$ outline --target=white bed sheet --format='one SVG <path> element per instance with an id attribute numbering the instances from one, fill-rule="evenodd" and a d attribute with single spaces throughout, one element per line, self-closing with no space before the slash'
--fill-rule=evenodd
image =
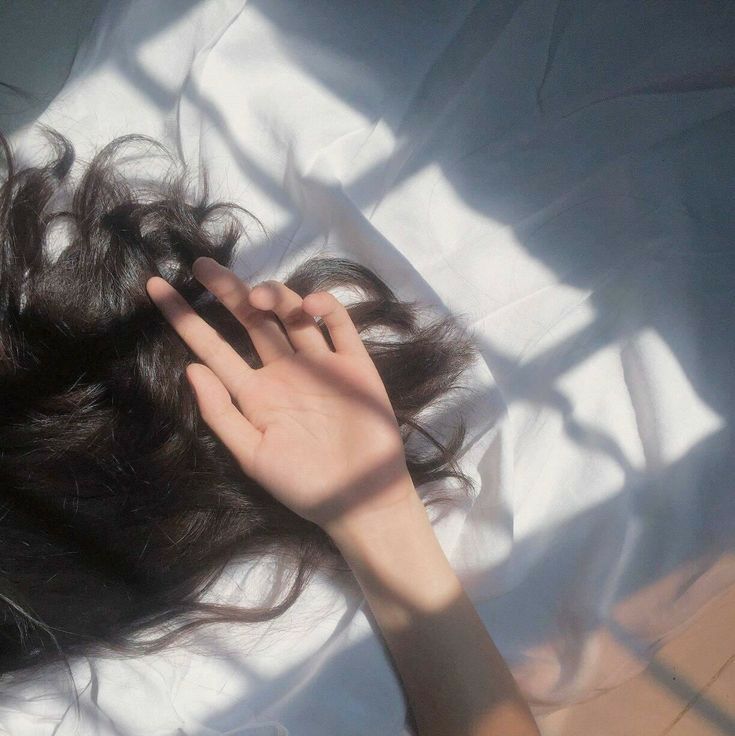
<path id="1" fill-rule="evenodd" d="M 110 3 L 77 54 L 69 80 L 40 119 L 71 138 L 83 160 L 115 135 L 140 131 L 175 148 L 194 169 L 206 163 L 214 197 L 238 200 L 262 220 L 268 236 L 253 228 L 235 269 L 245 278 L 283 278 L 300 260 L 316 252 L 352 257 L 377 271 L 399 295 L 463 315 L 478 337 L 481 356 L 455 400 L 469 427 L 472 446 L 462 465 L 481 488 L 472 504 L 434 522 L 440 540 L 537 715 L 586 698 L 631 677 L 708 602 L 735 582 L 735 495 L 733 491 L 733 237 L 732 196 L 735 191 L 735 15 L 729 2 L 696 3 L 579 1 L 360 3 L 143 0 Z M 398 678 L 361 601 L 321 574 L 287 615 L 270 625 L 201 630 L 202 652 L 181 648 L 130 661 L 77 659 L 73 666 L 82 708 L 76 713 L 63 670 L 40 681 L 10 676 L 0 694 L 0 729 L 7 734 L 177 734 L 181 736 L 403 734 L 406 709 Z M 245 602 L 266 590 L 272 569 L 267 559 L 260 566 L 232 568 L 212 595 Z M 21 157 L 37 155 L 38 131 L 26 124 L 10 136 Z"/>

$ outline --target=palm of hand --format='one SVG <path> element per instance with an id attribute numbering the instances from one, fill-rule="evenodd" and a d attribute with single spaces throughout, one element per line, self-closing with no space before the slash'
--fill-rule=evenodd
<path id="1" fill-rule="evenodd" d="M 383 383 L 371 359 L 331 353 L 293 353 L 254 371 L 238 403 L 250 421 L 263 435 L 253 452 L 249 474 L 268 489 L 277 499 L 303 517 L 321 524 L 367 502 L 376 505 L 389 502 L 390 482 L 398 472 L 405 471 L 404 449 L 397 422 Z"/>

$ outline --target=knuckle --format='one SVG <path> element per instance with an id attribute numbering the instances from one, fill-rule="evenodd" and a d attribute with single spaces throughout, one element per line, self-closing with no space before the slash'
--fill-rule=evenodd
<path id="1" fill-rule="evenodd" d="M 205 342 L 202 347 L 202 356 L 205 360 L 205 362 L 215 362 L 223 354 L 223 346 L 220 340 L 212 338 Z"/>
<path id="2" fill-rule="evenodd" d="M 227 407 L 220 404 L 214 406 L 200 407 L 202 418 L 209 424 L 219 424 L 223 418 L 227 415 Z"/>
<path id="3" fill-rule="evenodd" d="M 271 319 L 268 313 L 258 310 L 243 304 L 242 309 L 238 313 L 244 326 L 249 329 L 256 328 L 262 325 Z"/>
<path id="4" fill-rule="evenodd" d="M 229 281 L 227 283 L 219 287 L 215 293 L 218 298 L 225 302 L 239 304 L 243 299 L 243 289 L 241 285 Z"/>
<path id="5" fill-rule="evenodd" d="M 284 311 L 282 315 L 279 315 L 279 318 L 284 325 L 291 327 L 300 325 L 306 323 L 306 318 L 310 317 L 302 311 L 301 304 Z"/>

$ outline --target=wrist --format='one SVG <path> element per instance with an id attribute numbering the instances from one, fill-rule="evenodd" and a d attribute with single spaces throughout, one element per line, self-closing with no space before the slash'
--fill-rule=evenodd
<path id="1" fill-rule="evenodd" d="M 391 492 L 391 500 L 376 507 L 358 507 L 321 526 L 343 553 L 350 554 L 357 554 L 372 542 L 378 542 L 390 537 L 407 524 L 413 526 L 422 522 L 427 513 L 409 475 L 397 482 Z"/>
<path id="2" fill-rule="evenodd" d="M 377 601 L 384 611 L 384 624 L 394 631 L 404 629 L 417 613 L 432 613 L 442 610 L 456 600 L 464 590 L 440 545 L 421 499 L 413 488 L 412 494 L 390 506 L 355 516 L 343 518 L 328 532 L 352 570 L 374 609 Z"/>

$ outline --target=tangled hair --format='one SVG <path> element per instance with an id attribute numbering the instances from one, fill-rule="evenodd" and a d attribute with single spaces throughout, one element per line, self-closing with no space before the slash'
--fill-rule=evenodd
<path id="1" fill-rule="evenodd" d="M 135 144 L 168 156 L 160 144 L 142 136 L 124 136 L 103 147 L 72 186 L 73 147 L 62 135 L 45 130 L 52 152 L 46 165 L 17 167 L 5 138 L 0 136 L 6 169 L 0 197 L 0 674 L 83 654 L 114 653 L 130 656 L 159 650 L 192 629 L 208 622 L 262 622 L 279 616 L 295 602 L 317 567 L 331 563 L 348 571 L 335 545 L 322 529 L 283 506 L 247 475 L 201 418 L 183 369 L 197 358 L 150 301 L 144 285 L 151 275 L 164 276 L 253 368 L 263 367 L 245 328 L 191 274 L 191 264 L 204 254 L 229 267 L 243 228 L 237 212 L 251 213 L 231 203 L 208 204 L 207 193 L 191 204 L 186 173 L 180 166 L 156 183 L 138 186 L 121 174 L 120 155 Z M 417 414 L 450 391 L 476 355 L 473 341 L 452 315 L 420 326 L 418 302 L 401 302 L 375 272 L 343 258 L 313 257 L 302 264 L 283 282 L 301 296 L 336 287 L 355 287 L 365 296 L 347 308 L 359 332 L 384 327 L 393 339 L 362 339 L 385 384 L 406 445 L 406 463 L 416 487 L 451 476 L 461 481 L 460 496 L 473 485 L 456 463 L 466 434 L 462 421 L 444 446 L 417 421 Z M 229 562 L 274 552 L 295 564 L 291 587 L 276 606 L 249 608 L 208 602 L 201 599 Z M 67 226 L 67 246 L 51 254 L 50 235 L 56 222 Z M 162 624 L 171 626 L 154 640 L 136 641 L 137 633 Z M 430 443 L 434 452 L 421 452 L 406 443 L 418 434 Z M 423 504 L 457 501 L 450 495 L 422 495 Z M 67 209 L 55 210 L 51 202 L 66 193 Z M 327 326 L 317 321 L 331 348 Z"/>

